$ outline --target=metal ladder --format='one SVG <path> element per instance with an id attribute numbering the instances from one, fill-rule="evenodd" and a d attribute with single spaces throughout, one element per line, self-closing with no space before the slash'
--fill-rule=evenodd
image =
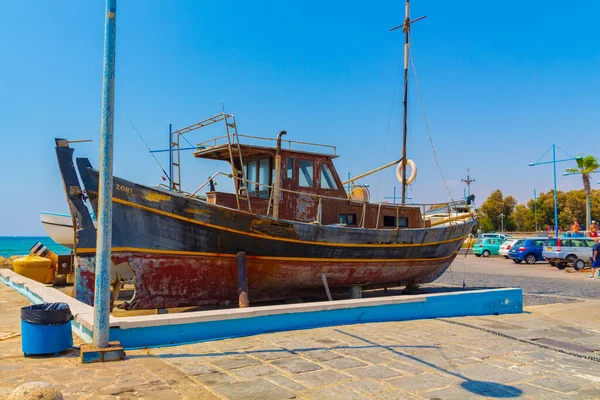
<path id="1" fill-rule="evenodd" d="M 248 186 L 244 179 L 246 180 L 242 152 L 240 146 L 239 137 L 237 129 L 237 125 L 233 114 L 227 114 L 225 118 L 226 133 L 232 171 L 235 180 L 238 176 L 238 172 L 240 172 L 242 180 L 239 180 L 239 188 L 235 191 L 237 207 L 240 209 L 239 191 L 242 187 L 246 187 L 246 196 L 248 207 L 248 211 L 252 213 L 252 211 Z M 235 167 L 232 145 L 232 137 L 234 142 L 233 145 L 237 146 L 237 151 L 239 160 L 239 164 L 241 167 L 241 171 L 238 171 Z M 230 118 L 232 122 L 229 122 Z"/>

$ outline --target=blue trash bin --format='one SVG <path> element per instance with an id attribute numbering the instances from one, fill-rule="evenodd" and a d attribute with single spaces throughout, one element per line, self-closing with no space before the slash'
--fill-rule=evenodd
<path id="1" fill-rule="evenodd" d="M 62 351 L 69 349 L 73 346 L 71 321 L 73 318 L 67 303 L 43 303 L 21 308 L 22 350 L 25 356 L 43 354 L 57 354 Z"/>

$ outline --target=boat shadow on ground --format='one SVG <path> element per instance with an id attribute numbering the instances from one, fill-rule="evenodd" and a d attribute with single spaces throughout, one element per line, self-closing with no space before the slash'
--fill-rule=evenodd
<path id="1" fill-rule="evenodd" d="M 271 353 L 288 353 L 295 354 L 312 351 L 325 350 L 360 350 L 376 348 L 384 349 L 402 357 L 429 367 L 443 373 L 457 378 L 463 381 L 460 385 L 463 389 L 475 394 L 492 398 L 513 398 L 522 396 L 522 390 L 513 386 L 505 385 L 497 382 L 473 380 L 461 374 L 439 366 L 432 362 L 427 361 L 409 353 L 401 351 L 403 349 L 435 349 L 439 350 L 440 346 L 412 346 L 408 345 L 402 346 L 398 346 L 382 345 L 376 342 L 362 337 L 358 335 L 346 332 L 340 329 L 334 329 L 334 331 L 361 341 L 366 344 L 363 346 L 349 346 L 315 347 L 287 349 L 286 348 L 274 349 L 246 350 L 217 352 L 197 354 L 187 353 L 178 353 L 151 355 L 134 355 L 127 357 L 132 359 L 141 358 L 161 358 L 166 359 L 189 358 L 205 358 L 229 356 L 238 356 Z"/>

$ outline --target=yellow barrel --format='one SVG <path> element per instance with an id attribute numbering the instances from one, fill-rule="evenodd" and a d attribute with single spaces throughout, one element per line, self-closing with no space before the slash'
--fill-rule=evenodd
<path id="1" fill-rule="evenodd" d="M 51 268 L 51 260 L 35 255 L 28 255 L 28 256 L 15 259 L 13 263 L 13 268 L 16 273 L 41 283 L 46 283 L 48 278 L 49 272 Z"/>

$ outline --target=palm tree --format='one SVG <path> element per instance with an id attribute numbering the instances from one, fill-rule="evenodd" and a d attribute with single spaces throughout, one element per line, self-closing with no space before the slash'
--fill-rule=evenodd
<path id="1" fill-rule="evenodd" d="M 570 168 L 566 170 L 567 173 L 572 174 L 581 174 L 585 193 L 586 195 L 586 229 L 590 229 L 589 228 L 591 224 L 590 207 L 590 196 L 591 192 L 590 179 L 590 175 L 596 172 L 600 169 L 600 165 L 597 158 L 593 155 L 589 155 L 584 157 L 578 157 L 576 160 L 577 164 L 577 168 Z"/>

